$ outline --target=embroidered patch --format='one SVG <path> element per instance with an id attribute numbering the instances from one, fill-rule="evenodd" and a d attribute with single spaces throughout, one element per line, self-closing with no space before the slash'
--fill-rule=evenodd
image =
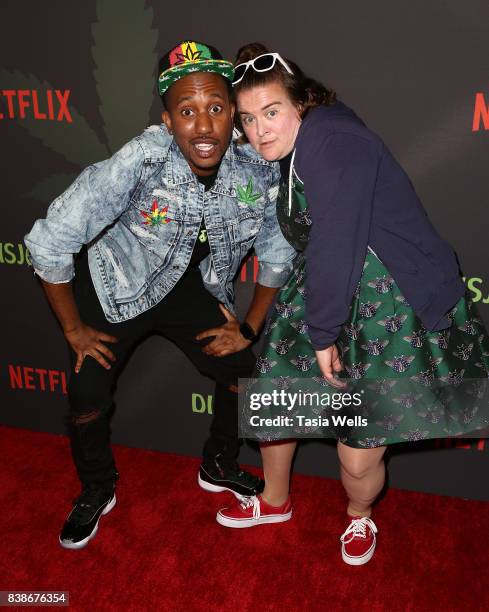
<path id="1" fill-rule="evenodd" d="M 167 216 L 168 207 L 159 208 L 157 200 L 154 200 L 152 206 L 152 212 L 148 213 L 144 211 L 141 212 L 141 214 L 145 219 L 144 224 L 154 226 L 162 224 L 166 224 L 170 222 L 170 220 Z"/>
<path id="2" fill-rule="evenodd" d="M 253 184 L 251 176 L 245 188 L 237 184 L 237 200 L 246 204 L 251 205 L 255 204 L 257 199 L 263 194 L 259 193 L 253 193 Z"/>

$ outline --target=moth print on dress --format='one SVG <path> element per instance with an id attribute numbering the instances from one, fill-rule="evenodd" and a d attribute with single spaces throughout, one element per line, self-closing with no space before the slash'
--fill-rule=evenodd
<path id="1" fill-rule="evenodd" d="M 464 361 L 467 361 L 470 357 L 474 346 L 473 342 L 469 344 L 462 344 L 457 346 L 457 350 L 453 352 L 453 355 Z"/>
<path id="2" fill-rule="evenodd" d="M 476 335 L 478 334 L 478 330 L 475 324 L 479 324 L 480 320 L 477 318 L 471 318 L 466 321 L 464 325 L 458 327 L 458 329 L 470 335 Z"/>
<path id="3" fill-rule="evenodd" d="M 346 325 L 344 326 L 344 330 L 347 336 L 350 340 L 357 340 L 358 338 L 359 333 L 363 327 L 363 324 L 358 324 L 356 326 L 353 322 L 352 324 Z"/>
<path id="4" fill-rule="evenodd" d="M 302 298 L 305 298 L 306 294 L 306 288 L 303 286 L 297 286 L 297 290 L 299 294 L 300 294 Z"/>
<path id="5" fill-rule="evenodd" d="M 450 385 L 455 386 L 459 386 L 463 381 L 465 370 L 461 369 L 460 371 L 455 370 L 449 372 L 447 376 L 440 377 L 440 379 Z"/>
<path id="6" fill-rule="evenodd" d="M 275 307 L 279 315 L 283 318 L 289 318 L 293 316 L 297 311 L 301 309 L 301 306 L 294 306 L 288 303 L 279 303 L 275 305 Z"/>
<path id="7" fill-rule="evenodd" d="M 433 369 L 430 369 L 420 372 L 416 375 L 412 376 L 410 379 L 421 384 L 426 387 L 431 387 L 434 381 L 434 374 Z"/>
<path id="8" fill-rule="evenodd" d="M 410 366 L 415 357 L 411 355 L 412 356 L 399 355 L 401 356 L 395 356 L 393 360 L 386 360 L 384 363 L 393 369 L 397 373 L 402 373 L 406 371 Z"/>
<path id="9" fill-rule="evenodd" d="M 387 438 L 383 437 L 369 437 L 362 440 L 358 440 L 358 444 L 363 447 L 366 448 L 375 448 L 381 446 L 386 442 Z"/>
<path id="10" fill-rule="evenodd" d="M 270 334 L 271 331 L 278 325 L 278 321 L 271 318 L 267 321 L 264 332 L 265 334 L 266 335 Z"/>
<path id="11" fill-rule="evenodd" d="M 404 296 L 400 295 L 399 295 L 395 297 L 395 300 L 401 303 L 403 306 L 410 307 L 410 305 L 409 303 Z"/>
<path id="12" fill-rule="evenodd" d="M 312 220 L 309 213 L 308 209 L 305 210 L 300 212 L 299 212 L 297 217 L 293 218 L 295 222 L 301 225 L 310 226 L 312 225 Z"/>
<path id="13" fill-rule="evenodd" d="M 371 367 L 371 363 L 362 363 L 352 363 L 351 366 L 345 364 L 346 369 L 351 379 L 361 379 L 365 374 L 367 370 Z"/>
<path id="14" fill-rule="evenodd" d="M 282 355 L 284 355 L 288 353 L 291 347 L 295 344 L 295 340 L 291 340 L 283 339 L 276 343 L 272 342 L 270 342 L 270 344 L 277 354 Z"/>
<path id="15" fill-rule="evenodd" d="M 440 422 L 445 416 L 445 411 L 443 407 L 429 406 L 426 410 L 418 412 L 417 414 L 430 424 L 436 424 Z"/>
<path id="16" fill-rule="evenodd" d="M 429 432 L 430 431 L 421 431 L 418 427 L 417 429 L 406 432 L 401 434 L 401 437 L 407 441 L 419 441 L 424 439 L 428 436 Z"/>
<path id="17" fill-rule="evenodd" d="M 433 372 L 434 371 L 435 371 L 438 367 L 441 362 L 443 362 L 443 358 L 440 357 L 436 358 L 432 357 L 434 356 L 430 356 L 429 360 L 429 364 Z"/>
<path id="18" fill-rule="evenodd" d="M 295 279 L 297 284 L 301 284 L 303 281 L 305 277 L 305 273 L 304 273 L 303 269 L 299 268 L 296 271 L 295 269 L 293 273 L 295 277 Z"/>
<path id="19" fill-rule="evenodd" d="M 277 363 L 276 361 L 272 361 L 266 357 L 262 357 L 260 356 L 257 360 L 256 364 L 256 368 L 260 373 L 264 374 L 269 373 L 272 369 Z"/>
<path id="20" fill-rule="evenodd" d="M 470 424 L 474 419 L 479 410 L 477 406 L 471 407 L 465 407 L 461 413 L 455 415 L 451 415 L 451 418 L 464 425 Z"/>
<path id="21" fill-rule="evenodd" d="M 474 396 L 478 399 L 482 399 L 485 395 L 487 388 L 487 381 L 484 379 L 480 379 L 476 380 L 473 380 L 469 386 L 465 389 L 465 393 Z"/>
<path id="22" fill-rule="evenodd" d="M 375 383 L 367 385 L 368 388 L 372 390 L 376 393 L 380 395 L 387 395 L 390 391 L 396 384 L 396 380 L 382 378 L 375 381 Z"/>
<path id="23" fill-rule="evenodd" d="M 397 415 L 391 415 L 393 414 L 384 416 L 383 421 L 377 421 L 376 424 L 377 425 L 386 431 L 394 431 L 398 427 L 400 422 L 403 420 L 404 416 L 403 414 Z"/>
<path id="24" fill-rule="evenodd" d="M 297 382 L 298 378 L 292 378 L 288 376 L 280 376 L 275 378 L 271 379 L 271 382 L 280 390 L 285 390 L 289 389 L 291 385 Z"/>
<path id="25" fill-rule="evenodd" d="M 382 277 L 377 277 L 374 281 L 370 281 L 367 283 L 369 287 L 374 288 L 379 295 L 388 293 L 392 288 L 394 284 L 393 278 L 389 276 L 384 276 Z"/>
<path id="26" fill-rule="evenodd" d="M 368 319 L 372 318 L 376 313 L 379 307 L 381 306 L 382 302 L 375 302 L 373 303 L 368 301 L 364 303 L 362 301 L 360 304 L 359 311 L 359 315 L 361 318 Z"/>
<path id="27" fill-rule="evenodd" d="M 399 404 L 403 409 L 409 409 L 413 407 L 416 403 L 422 396 L 421 394 L 403 394 L 393 398 L 393 401 Z"/>
<path id="28" fill-rule="evenodd" d="M 448 347 L 448 342 L 450 335 L 450 330 L 445 330 L 443 331 L 438 333 L 436 338 L 430 338 L 430 342 L 438 346 L 439 349 L 446 350 Z"/>
<path id="29" fill-rule="evenodd" d="M 488 377 L 489 377 L 489 370 L 488 365 L 485 364 L 487 363 L 479 362 L 475 362 L 475 366 L 483 370 Z"/>
<path id="30" fill-rule="evenodd" d="M 384 319 L 376 322 L 378 324 L 384 326 L 389 333 L 395 333 L 401 329 L 403 325 L 407 318 L 407 313 L 402 315 L 398 315 L 388 316 Z"/>
<path id="31" fill-rule="evenodd" d="M 485 340 L 485 334 L 480 334 L 477 339 L 479 345 L 482 346 L 484 344 Z"/>
<path id="32" fill-rule="evenodd" d="M 448 312 L 446 316 L 448 320 L 452 323 L 455 315 L 457 311 L 458 307 L 456 305 L 452 310 Z"/>
<path id="33" fill-rule="evenodd" d="M 322 375 L 321 377 L 315 376 L 317 377 L 312 377 L 312 380 L 318 384 L 323 387 L 327 387 L 331 386 L 329 382 Z"/>
<path id="34" fill-rule="evenodd" d="M 366 345 L 361 345 L 361 348 L 367 352 L 371 356 L 377 356 L 382 354 L 389 343 L 389 340 L 382 340 L 378 339 L 368 340 Z"/>
<path id="35" fill-rule="evenodd" d="M 419 348 L 423 347 L 425 338 L 424 337 L 426 333 L 426 329 L 422 328 L 419 330 L 414 332 L 409 336 L 403 337 L 403 340 L 410 343 L 413 348 Z"/>
<path id="36" fill-rule="evenodd" d="M 303 335 L 307 334 L 308 330 L 308 326 L 305 320 L 302 319 L 298 321 L 293 321 L 289 324 L 296 330 L 296 332 Z"/>
<path id="37" fill-rule="evenodd" d="M 299 355 L 298 357 L 290 360 L 290 361 L 298 370 L 302 372 L 306 372 L 310 370 L 316 360 L 316 357 L 302 356 Z"/>

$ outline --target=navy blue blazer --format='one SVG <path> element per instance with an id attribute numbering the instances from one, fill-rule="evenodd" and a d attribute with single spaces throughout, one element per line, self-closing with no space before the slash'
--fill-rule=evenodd
<path id="1" fill-rule="evenodd" d="M 306 254 L 307 277 L 306 282 L 306 315 L 313 348 L 320 350 L 333 344 L 348 317 L 350 304 L 361 275 L 368 245 L 372 248 L 385 265 L 421 321 L 428 330 L 441 330 L 451 325 L 446 315 L 465 292 L 454 250 L 439 235 L 430 221 L 407 175 L 379 137 L 370 131 L 354 112 L 341 102 L 329 107 L 321 106 L 310 111 L 301 124 L 296 141 L 295 170 L 303 182 L 312 222 Z M 287 164 L 281 164 L 283 172 Z"/>

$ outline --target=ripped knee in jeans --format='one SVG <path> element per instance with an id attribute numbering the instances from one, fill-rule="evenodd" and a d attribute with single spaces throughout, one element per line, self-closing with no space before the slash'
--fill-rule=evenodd
<path id="1" fill-rule="evenodd" d="M 79 415 L 72 415 L 71 419 L 74 425 L 81 425 L 89 423 L 95 421 L 100 418 L 102 414 L 102 410 L 98 409 L 99 410 L 93 410 L 89 412 Z"/>

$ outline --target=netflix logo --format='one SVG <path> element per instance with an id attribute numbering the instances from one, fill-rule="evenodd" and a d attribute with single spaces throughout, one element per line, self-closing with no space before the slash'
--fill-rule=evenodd
<path id="1" fill-rule="evenodd" d="M 40 368 L 35 368 L 26 366 L 14 365 L 9 364 L 8 367 L 10 387 L 12 389 L 58 393 L 67 394 L 67 384 L 66 373 L 63 371 Z"/>
<path id="2" fill-rule="evenodd" d="M 70 90 L 49 90 L 45 91 L 31 90 L 15 90 L 5 89 L 0 91 L 0 100 L 6 108 L 7 113 L 0 113 L 0 120 L 7 119 L 18 119 L 33 118 L 37 120 L 64 121 L 72 124 L 72 117 L 68 108 L 68 101 L 70 94 Z"/>
<path id="3" fill-rule="evenodd" d="M 245 259 L 241 267 L 239 274 L 239 281 L 244 283 L 249 282 L 256 283 L 257 278 L 259 269 L 259 263 L 258 259 L 256 255 L 252 255 Z"/>
<path id="4" fill-rule="evenodd" d="M 489 130 L 489 105 L 486 101 L 483 93 L 479 93 L 476 94 L 472 128 L 472 131 L 478 131 L 482 129 Z M 481 122 L 483 127 L 481 129 Z"/>
<path id="5" fill-rule="evenodd" d="M 470 450 L 485 451 L 489 450 L 488 440 L 484 438 L 478 439 L 466 440 L 468 439 L 459 439 L 448 438 L 444 439 L 439 439 L 435 440 L 435 448 L 439 448 L 446 449 L 453 448 Z"/>

